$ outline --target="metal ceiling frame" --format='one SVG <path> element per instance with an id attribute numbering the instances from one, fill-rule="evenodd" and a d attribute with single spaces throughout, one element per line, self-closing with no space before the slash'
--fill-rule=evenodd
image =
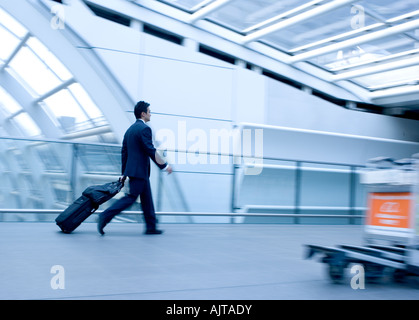
<path id="1" fill-rule="evenodd" d="M 382 102 L 386 97 L 409 95 L 419 93 L 418 86 L 408 84 L 403 87 L 390 87 L 382 86 L 383 89 L 368 91 L 366 87 L 351 81 L 358 77 L 397 69 L 414 65 L 418 63 L 418 56 L 409 56 L 417 51 L 399 53 L 333 69 L 333 71 L 327 71 L 308 62 L 312 58 L 393 35 L 404 34 L 414 29 L 419 29 L 419 19 L 413 20 L 415 12 L 410 13 L 358 29 L 292 49 L 287 54 L 259 41 L 265 36 L 289 26 L 297 24 L 322 14 L 353 3 L 358 0 L 313 0 L 279 15 L 258 23 L 239 32 L 234 31 L 206 19 L 211 14 L 232 2 L 234 0 L 204 0 L 193 7 L 191 11 L 187 12 L 162 1 L 148 0 L 85 0 L 131 17 L 135 20 L 144 21 L 169 30 L 174 26 L 184 38 L 204 44 L 214 44 L 214 48 L 225 52 L 245 61 L 278 73 L 319 90 L 319 87 L 329 88 L 324 92 L 336 92 L 338 97 L 341 89 L 343 96 L 345 91 L 350 93 L 361 101 L 371 103 L 378 101 Z M 164 19 L 151 19 L 143 13 L 139 14 L 130 13 L 142 8 L 151 13 L 161 15 Z M 19 47 L 24 46 L 29 34 L 19 42 Z M 7 65 L 8 61 L 4 66 L 0 66 L 0 73 Z M 332 43 L 340 39 L 347 39 L 339 42 Z M 206 36 L 202 38 L 202 32 L 206 32 Z M 360 35 L 363 31 L 369 33 Z M 406 22 L 401 21 L 410 17 Z M 19 48 L 14 49 L 18 52 Z"/>
<path id="2" fill-rule="evenodd" d="M 322 2 L 327 1 L 325 0 L 313 0 L 309 2 L 292 9 L 273 17 L 258 23 L 241 31 L 246 34 L 254 30 L 259 29 L 285 17 L 290 16 L 306 9 L 314 6 L 317 5 Z"/>
<path id="3" fill-rule="evenodd" d="M 21 104 L 22 109 L 2 120 L 4 124 L 18 115 L 22 113 L 28 113 L 38 126 L 46 137 L 58 138 L 62 134 L 48 115 L 38 104 L 58 92 L 67 88 L 77 81 L 72 77 L 64 81 L 55 87 L 33 99 L 30 94 L 24 93 L 23 91 L 27 91 L 22 84 L 20 84 L 18 79 L 13 76 L 14 73 L 8 73 L 7 68 L 11 62 L 26 44 L 31 37 L 33 37 L 30 32 L 27 32 L 24 37 L 19 40 L 19 42 L 5 61 L 0 67 L 0 82 L 5 89 L 16 99 L 18 99 L 20 106 Z M 82 107 L 81 110 L 86 116 L 89 119 L 87 112 Z M 27 96 L 23 100 L 21 96 Z M 78 103 L 77 99 L 74 100 Z M 34 52 L 35 55 L 38 55 Z"/>
<path id="4" fill-rule="evenodd" d="M 110 125 L 105 127 L 99 127 L 101 133 L 108 132 L 113 132 L 118 140 L 122 140 L 124 132 L 123 128 L 129 125 L 130 121 L 122 110 L 122 105 L 133 105 L 126 92 L 122 92 L 117 81 L 104 71 L 100 61 L 89 51 L 77 49 L 77 45 L 81 45 L 81 41 L 68 24 L 64 30 L 52 30 L 50 23 L 51 15 L 49 6 L 56 5 L 56 2 L 37 0 L 39 1 L 24 1 L 17 7 L 15 3 L 5 0 L 0 0 L 1 7 L 24 26 L 29 32 L 21 41 L 0 69 L 0 84 L 10 93 L 37 124 L 47 138 L 64 139 L 68 136 L 59 130 L 40 105 L 43 100 L 74 83 L 79 83 L 88 93 L 92 100 L 99 108 Z M 11 74 L 7 67 L 8 64 L 24 45 L 31 36 L 40 40 L 62 63 L 73 74 L 72 78 L 66 80 L 42 95 L 34 96 Z M 79 139 L 91 135 L 91 129 L 76 133 Z M 122 112 L 115 112 L 115 108 L 120 108 Z M 75 99 L 75 103 L 81 104 Z M 82 112 L 86 113 L 83 107 Z M 95 136 L 98 133 L 94 131 Z"/>
<path id="5" fill-rule="evenodd" d="M 303 53 L 294 56 L 290 58 L 290 62 L 294 63 L 302 61 L 306 61 L 312 58 L 332 52 L 336 51 L 361 44 L 386 37 L 406 32 L 415 29 L 419 28 L 419 19 L 417 19 L 412 21 L 406 22 L 398 25 L 374 32 L 343 41 L 329 45 Z"/>
<path id="6" fill-rule="evenodd" d="M 4 71 L 7 66 L 9 65 L 12 60 L 18 53 L 23 46 L 24 48 L 24 46 L 31 36 L 29 32 L 21 39 L 20 40 L 18 44 L 14 49 L 7 59 L 5 61 L 0 67 L 0 73 Z"/>
<path id="7" fill-rule="evenodd" d="M 184 38 L 184 43 L 195 42 L 194 48 L 198 48 L 198 43 L 235 57 L 237 61 L 243 61 L 255 66 L 257 70 L 264 70 L 283 75 L 291 80 L 319 91 L 344 100 L 370 103 L 367 90 L 350 82 L 335 84 L 330 81 L 330 73 L 310 64 L 300 63 L 293 66 L 288 62 L 289 56 L 272 47 L 256 41 L 243 46 L 239 43 L 243 36 L 231 30 L 227 29 L 205 19 L 198 20 L 193 24 L 188 23 L 189 12 L 156 0 L 83 0 L 89 5 L 113 12 L 130 18 L 133 25 L 139 22 L 157 27 L 178 35 Z"/>
<path id="8" fill-rule="evenodd" d="M 345 80 L 357 77 L 362 76 L 379 73 L 381 72 L 388 71 L 411 66 L 419 65 L 419 55 L 415 56 L 415 57 L 402 60 L 399 60 L 387 63 L 374 66 L 366 67 L 361 69 L 340 73 L 332 76 L 332 81 L 338 81 Z"/>
<path id="9" fill-rule="evenodd" d="M 42 107 L 37 104 L 34 104 L 32 95 L 8 72 L 4 70 L 0 76 L 0 84 L 19 104 L 22 108 L 22 112 L 27 112 L 30 116 L 35 122 L 41 130 L 45 137 L 54 138 L 59 138 L 63 134 Z M 9 121 L 12 118 L 10 116 L 8 119 L 4 119 L 5 122 Z M 14 117 L 16 114 L 11 115 Z"/>
<path id="10" fill-rule="evenodd" d="M 193 23 L 199 20 L 204 18 L 212 12 L 213 12 L 219 9 L 225 5 L 232 1 L 233 0 L 216 0 L 214 1 L 209 3 L 205 6 L 196 11 L 192 14 L 191 14 L 189 20 L 188 18 L 188 22 L 192 24 Z"/>
<path id="11" fill-rule="evenodd" d="M 299 23 L 306 20 L 320 15 L 331 11 L 341 7 L 352 3 L 359 0 L 334 0 L 323 5 L 315 6 L 313 5 L 314 8 L 294 16 L 278 22 L 274 24 L 253 32 L 243 37 L 241 44 L 244 45 L 250 42 L 258 40 L 262 37 L 285 28 Z"/>
<path id="12" fill-rule="evenodd" d="M 299 69 L 312 58 L 347 48 L 394 35 L 402 34 L 411 37 L 405 33 L 419 28 L 419 19 L 410 20 L 418 14 L 418 10 L 386 20 L 368 9 L 364 13 L 379 21 L 376 23 L 368 26 L 295 48 L 291 49 L 288 55 L 278 55 L 277 60 L 291 65 Z M 314 0 L 245 29 L 233 39 L 225 34 L 218 33 L 218 35 L 254 50 L 262 45 L 259 41 L 262 37 L 290 26 L 295 25 L 324 13 L 332 11 L 343 6 L 351 4 L 359 0 L 332 0 L 326 3 L 321 0 Z M 328 76 L 319 76 L 322 72 L 315 73 L 315 77 L 319 77 L 326 81 L 331 81 L 347 89 L 349 85 L 345 81 L 358 77 L 401 68 L 417 64 L 418 60 L 416 57 L 393 61 L 411 53 L 400 53 L 350 66 L 344 66 L 340 70 L 355 68 L 359 69 L 334 74 L 330 71 Z M 230 0 L 215 0 L 211 2 L 205 1 L 194 7 L 196 10 L 189 14 L 182 13 L 183 17 L 181 21 L 203 28 L 201 22 L 210 23 L 204 18 L 232 1 Z M 366 101 L 373 101 L 379 98 L 403 94 L 403 92 L 416 93 L 417 86 L 411 86 L 410 90 L 395 88 L 389 88 L 372 92 L 366 89 Z M 174 8 L 170 4 L 154 1 L 164 5 L 151 5 L 149 0 L 131 0 L 129 1 L 177 19 L 180 17 L 172 14 Z M 344 39 L 352 36 L 351 38 L 336 43 L 340 39 Z M 373 65 L 380 60 L 380 65 Z M 291 55 L 296 52 L 302 52 L 295 55 Z M 164 8 L 170 7 L 169 12 Z M 363 31 L 368 33 L 360 35 Z M 302 70 L 308 70 L 305 66 Z"/>

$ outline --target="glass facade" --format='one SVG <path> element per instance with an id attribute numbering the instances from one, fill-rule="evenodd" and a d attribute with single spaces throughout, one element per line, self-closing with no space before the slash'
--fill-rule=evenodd
<path id="1" fill-rule="evenodd" d="M 100 110 L 83 87 L 58 58 L 38 39 L 30 34 L 28 30 L 6 12 L 0 8 L 0 69 L 13 77 L 17 83 L 27 91 L 34 102 L 42 109 L 62 135 L 83 131 L 108 125 L 107 121 Z M 0 113 L 3 117 L 3 123 L 2 130 L 3 134 L 13 136 L 48 137 L 43 131 L 42 125 L 38 123 L 26 110 L 32 106 L 20 104 L 8 94 L 7 89 L 0 87 Z M 97 135 L 93 141 L 101 141 L 101 136 Z M 107 142 L 111 138 L 108 133 Z"/>
<path id="2" fill-rule="evenodd" d="M 0 8 L 0 70 L 12 78 L 15 86 L 28 94 L 25 99 L 11 93 L 6 84 L 0 87 L 0 173 L 3 182 L 0 188 L 0 208 L 16 209 L 15 212 L 0 211 L 0 221 L 27 220 L 30 215 L 20 215 L 18 210 L 63 210 L 88 186 L 116 180 L 120 175 L 120 146 L 100 142 L 112 140 L 112 132 L 93 134 L 95 140 L 91 143 L 64 142 L 58 139 L 110 125 L 100 108 L 63 62 L 26 28 Z M 367 68 L 419 57 L 418 29 L 412 28 L 390 34 L 384 34 L 389 30 L 418 20 L 419 11 L 412 1 L 288 0 L 284 1 L 264 0 L 161 0 L 161 5 L 174 7 L 187 14 L 217 25 L 216 30 L 236 33 L 244 39 L 242 45 L 259 42 L 288 55 L 290 59 L 308 56 L 295 61 L 306 62 L 336 76 L 352 71 L 360 71 L 360 75 L 348 79 L 369 92 L 418 84 L 419 67 L 414 65 L 362 74 Z M 162 180 L 158 172 L 152 171 L 152 185 L 157 211 L 218 213 L 240 211 L 246 212 L 283 213 L 290 216 L 271 220 L 281 223 L 314 222 L 319 211 L 330 216 L 329 223 L 360 223 L 359 213 L 363 212 L 364 192 L 357 178 L 359 167 L 355 166 L 275 159 L 268 159 L 265 173 L 255 176 L 243 175 L 246 166 L 236 166 L 232 164 L 233 157 L 229 155 L 227 164 L 208 171 L 177 167 L 176 174 Z M 36 112 L 42 112 L 60 133 L 56 138 L 49 137 L 39 117 L 33 117 Z M 175 215 L 165 221 L 201 222 L 208 218 L 186 215 L 181 219 Z M 56 215 L 33 214 L 32 220 L 52 220 Z M 181 152 L 170 150 L 172 158 L 178 158 Z M 222 221 L 230 221 L 230 217 L 217 217 Z M 348 44 L 336 50 L 335 44 Z M 104 205 L 101 210 L 112 204 L 114 199 Z M 252 218 L 246 217 L 249 222 L 258 222 Z M 141 216 L 135 215 L 132 220 L 137 221 Z M 141 209 L 138 203 L 132 210 Z M 306 216 L 294 217 L 298 213 Z M 320 48 L 322 53 L 314 54 Z"/>
<path id="3" fill-rule="evenodd" d="M 160 221 L 171 223 L 204 223 L 209 222 L 228 223 L 234 221 L 238 223 L 308 223 L 337 224 L 360 223 L 365 201 L 365 191 L 358 178 L 359 167 L 311 162 L 291 161 L 270 158 L 264 160 L 264 170 L 259 174 L 245 174 L 247 168 L 252 168 L 254 160 L 244 156 L 242 165 L 234 165 L 232 156 L 224 156 L 225 163 L 218 165 L 216 170 L 192 170 L 178 163 L 176 173 L 162 179 L 163 172 L 152 166 L 150 179 L 156 211 L 160 213 Z M 93 144 L 31 139 L 18 139 L 0 138 L 0 175 L 2 182 L 0 189 L 0 215 L 0 221 L 53 221 L 57 215 L 71 204 L 87 187 L 115 181 L 119 178 L 121 165 L 120 146 L 104 144 Z M 122 216 L 122 222 L 142 222 L 141 207 L 139 201 Z M 196 153 L 188 153 L 177 151 L 169 151 L 170 159 L 196 157 Z M 216 214 L 235 211 L 242 212 L 250 216 L 233 218 Z M 128 190 L 126 186 L 121 193 L 101 206 L 99 210 L 104 210 Z M 261 214 L 266 213 L 272 217 L 251 217 L 254 212 Z M 93 222 L 97 219 L 93 216 L 88 220 Z"/>
<path id="4" fill-rule="evenodd" d="M 419 57 L 419 26 L 415 25 L 405 30 L 393 33 L 390 29 L 417 20 L 419 16 L 419 7 L 417 1 L 406 0 L 396 1 L 385 0 L 343 1 L 321 0 L 289 0 L 285 1 L 263 0 L 231 0 L 193 1 L 161 0 L 159 1 L 183 10 L 193 15 L 204 11 L 212 6 L 210 10 L 200 15 L 200 19 L 210 21 L 230 31 L 234 31 L 243 36 L 244 44 L 257 41 L 265 44 L 301 61 L 308 62 L 334 75 L 379 64 L 383 65 L 401 59 L 406 55 L 413 57 Z M 400 86 L 414 86 L 417 82 L 417 76 L 411 76 L 416 70 L 415 68 L 401 69 L 391 70 L 392 77 L 379 73 L 373 76 L 346 79 L 369 91 L 384 90 Z M 329 49 L 326 53 L 305 58 L 309 54 L 320 48 L 326 48 L 331 45 L 343 43 L 352 39 L 354 44 L 349 44 L 338 50 Z M 371 39 L 365 42 L 361 37 L 372 34 Z M 381 33 L 388 31 L 392 35 L 386 36 Z"/>

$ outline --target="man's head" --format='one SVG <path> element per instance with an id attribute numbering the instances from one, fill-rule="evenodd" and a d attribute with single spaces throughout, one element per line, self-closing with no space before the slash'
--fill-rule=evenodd
<path id="1" fill-rule="evenodd" d="M 145 121 L 143 122 L 147 122 L 150 121 L 151 114 L 149 108 L 150 104 L 144 101 L 139 101 L 135 106 L 134 110 L 134 114 L 136 118 L 137 119 L 141 119 Z"/>

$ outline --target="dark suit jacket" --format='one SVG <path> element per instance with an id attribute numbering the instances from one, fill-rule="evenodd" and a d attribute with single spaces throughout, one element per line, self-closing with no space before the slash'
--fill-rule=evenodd
<path id="1" fill-rule="evenodd" d="M 150 157 L 153 161 L 160 169 L 164 169 L 167 164 L 158 164 L 155 157 L 156 150 L 154 147 L 152 140 L 152 132 L 150 127 L 146 125 L 143 121 L 138 119 L 125 133 L 121 152 L 122 162 L 122 175 L 125 176 L 137 178 L 148 179 L 150 175 Z"/>

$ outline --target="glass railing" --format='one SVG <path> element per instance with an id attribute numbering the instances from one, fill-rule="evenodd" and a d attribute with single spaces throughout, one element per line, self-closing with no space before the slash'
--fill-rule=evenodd
<path id="1" fill-rule="evenodd" d="M 178 161 L 173 165 L 174 171 L 172 175 L 162 172 L 153 164 L 150 178 L 155 206 L 160 222 L 201 223 L 331 223 L 336 224 L 361 223 L 364 212 L 365 193 L 357 178 L 360 167 L 327 163 L 266 158 L 243 157 L 237 160 L 237 155 L 214 153 L 201 153 L 175 150 L 165 150 L 168 160 L 172 163 L 180 159 L 192 160 L 195 156 L 218 157 L 219 161 L 209 161 L 204 164 Z M 0 166 L 2 181 L 0 188 L 0 221 L 52 221 L 81 194 L 86 187 L 117 180 L 120 175 L 120 145 L 80 143 L 46 140 L 0 138 Z M 141 206 L 139 202 L 117 217 L 116 221 L 137 222 L 142 221 Z M 121 193 L 100 207 L 98 212 L 105 209 L 126 192 L 127 185 Z M 249 169 L 258 170 L 257 174 L 248 174 Z M 96 221 L 95 214 L 87 221 Z"/>
<path id="2" fill-rule="evenodd" d="M 100 184 L 118 179 L 120 169 L 120 147 L 115 145 L 78 143 L 46 140 L 0 138 L 0 168 L 3 182 L 0 187 L 0 220 L 4 221 L 27 220 L 44 221 L 53 218 L 51 214 L 63 210 L 78 197 L 87 186 L 94 184 Z M 30 210 L 35 210 L 33 214 L 29 214 Z"/>

